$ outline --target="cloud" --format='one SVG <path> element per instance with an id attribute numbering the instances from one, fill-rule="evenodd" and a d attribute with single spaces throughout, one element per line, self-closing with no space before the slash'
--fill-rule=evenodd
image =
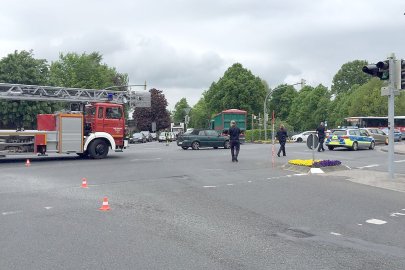
<path id="1" fill-rule="evenodd" d="M 395 52 L 398 58 L 405 57 L 404 44 L 405 36 L 401 35 L 405 26 L 404 8 L 400 1 L 389 0 L 383 3 L 376 0 L 327 0 L 311 1 L 215 0 L 198 1 L 190 0 L 158 0 L 154 1 L 122 0 L 52 1 L 48 0 L 28 1 L 17 0 L 4 2 L 0 11 L 0 58 L 16 50 L 33 49 L 36 57 L 56 61 L 60 52 L 100 52 L 109 66 L 114 66 L 120 72 L 129 74 L 131 82 L 137 84 L 147 81 L 148 86 L 164 90 L 171 107 L 184 96 L 191 103 L 198 100 L 204 90 L 208 89 L 213 81 L 217 81 L 232 64 L 238 62 L 269 83 L 272 88 L 283 83 L 293 83 L 303 77 L 312 85 L 324 84 L 329 87 L 333 77 L 344 63 L 358 59 L 372 61 L 383 60 L 390 52 Z M 382 12 L 383 5 L 391 7 Z"/>

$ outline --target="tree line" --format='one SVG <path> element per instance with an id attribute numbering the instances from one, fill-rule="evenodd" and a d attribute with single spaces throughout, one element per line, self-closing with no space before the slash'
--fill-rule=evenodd
<path id="1" fill-rule="evenodd" d="M 102 62 L 102 55 L 98 52 L 78 54 L 72 53 L 60 54 L 59 59 L 51 63 L 44 59 L 35 59 L 32 49 L 31 51 L 15 51 L 0 59 L 0 82 L 5 83 L 18 84 L 41 85 L 67 87 L 93 89 L 102 89 L 113 86 L 124 86 L 117 89 L 119 90 L 126 90 L 125 85 L 128 85 L 128 75 L 117 71 L 114 67 L 110 67 Z M 46 114 L 64 110 L 68 105 L 67 103 L 57 102 L 36 101 L 0 100 L 0 128 L 19 128 L 32 129 L 36 128 L 36 118 L 37 114 Z M 162 90 L 150 89 L 153 107 L 135 110 L 134 115 L 137 119 L 136 124 L 140 130 L 151 130 L 151 122 L 156 122 L 158 129 L 167 128 L 170 124 L 170 115 L 167 109 L 167 101 Z"/>
<path id="2" fill-rule="evenodd" d="M 248 111 L 248 129 L 251 129 L 252 115 L 260 115 L 263 119 L 263 107 L 267 94 L 272 91 L 266 103 L 267 111 L 271 113 L 274 109 L 277 123 L 282 123 L 294 131 L 301 131 L 315 128 L 322 121 L 327 121 L 329 127 L 335 127 L 343 124 L 346 116 L 382 116 L 387 115 L 387 97 L 380 94 L 380 90 L 384 82 L 363 73 L 361 68 L 368 63 L 364 60 L 355 60 L 350 62 L 343 64 L 333 78 L 330 89 L 322 84 L 315 86 L 306 86 L 299 90 L 289 85 L 279 85 L 272 89 L 268 86 L 267 82 L 244 67 L 240 63 L 236 63 L 229 67 L 219 79 L 211 84 L 203 93 L 198 101 L 191 109 L 189 113 L 190 119 L 189 127 L 202 128 L 209 127 L 210 121 L 214 115 L 224 110 L 234 108 Z M 58 60 L 50 63 L 45 59 L 36 59 L 31 51 L 15 51 L 0 60 L 0 82 L 20 84 L 45 85 L 81 88 L 98 89 L 114 86 L 128 85 L 128 75 L 117 71 L 114 67 L 110 67 L 102 62 L 102 55 L 98 52 L 78 54 L 74 53 L 60 54 Z M 156 123 L 157 130 L 169 128 L 171 122 L 184 122 L 186 114 L 186 108 L 190 108 L 186 96 L 178 101 L 172 113 L 167 110 L 168 103 L 162 89 L 149 89 L 152 99 L 152 108 L 136 108 L 133 115 L 138 130 L 152 130 L 152 122 Z M 64 103 L 24 101 L 0 101 L 0 128 L 35 128 L 36 115 L 42 113 L 52 113 L 65 107 Z M 395 98 L 395 115 L 405 115 L 405 94 L 401 94 Z"/>
<path id="3" fill-rule="evenodd" d="M 272 90 L 271 94 L 266 102 L 267 110 L 270 114 L 269 124 L 271 120 L 271 112 L 274 110 L 277 123 L 282 123 L 294 131 L 314 130 L 321 121 L 328 122 L 328 127 L 333 128 L 344 124 L 344 118 L 351 116 L 387 116 L 388 105 L 387 96 L 381 96 L 381 88 L 384 82 L 370 76 L 362 72 L 362 66 L 369 64 L 364 60 L 354 60 L 343 65 L 333 78 L 330 89 L 322 84 L 315 86 L 304 86 L 300 91 L 289 85 L 278 85 L 274 89 L 270 89 L 265 81 L 255 75 L 238 63 L 231 66 L 217 82 L 213 82 L 209 88 L 204 91 L 200 99 L 192 108 L 190 113 L 191 119 L 189 127 L 203 128 L 209 126 L 210 119 L 216 114 L 224 110 L 234 108 L 248 111 L 248 129 L 251 129 L 252 115 L 263 115 L 263 107 L 267 93 Z M 186 98 L 183 98 L 176 104 L 173 115 L 178 116 L 175 120 L 181 122 L 184 117 L 184 108 L 188 106 Z M 395 115 L 405 115 L 405 94 L 401 93 L 395 100 Z"/>

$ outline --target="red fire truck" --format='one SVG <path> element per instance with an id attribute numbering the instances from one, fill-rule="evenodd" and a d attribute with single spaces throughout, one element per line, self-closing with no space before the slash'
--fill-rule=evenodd
<path id="1" fill-rule="evenodd" d="M 47 153 L 75 153 L 81 157 L 89 156 L 94 159 L 101 159 L 106 157 L 110 149 L 120 153 L 129 144 L 125 137 L 124 103 L 134 107 L 150 107 L 151 97 L 148 91 L 111 91 L 107 89 L 100 90 L 29 85 L 0 83 L 0 99 L 13 100 L 47 101 L 66 102 L 75 104 L 76 110 L 51 114 L 43 114 L 37 115 L 37 130 L 25 130 L 21 128 L 14 130 L 0 130 L 0 155 L 23 154 L 47 155 Z"/>

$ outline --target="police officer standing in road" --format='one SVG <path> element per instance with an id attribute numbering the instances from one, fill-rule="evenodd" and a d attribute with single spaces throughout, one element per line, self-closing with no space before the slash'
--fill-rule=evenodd
<path id="1" fill-rule="evenodd" d="M 229 129 L 228 133 L 230 137 L 230 143 L 232 159 L 232 162 L 238 162 L 238 156 L 240 148 L 240 144 L 239 137 L 241 132 L 239 128 L 239 127 L 236 126 L 236 123 L 233 119 L 231 122 L 231 126 Z"/>
<path id="2" fill-rule="evenodd" d="M 280 128 L 277 133 L 276 136 L 279 141 L 280 145 L 280 147 L 277 155 L 280 157 L 281 150 L 283 152 L 283 156 L 286 156 L 285 146 L 287 139 L 287 132 L 283 124 L 282 125 L 281 123 Z"/>
<path id="3" fill-rule="evenodd" d="M 324 147 L 323 146 L 326 134 L 325 133 L 325 127 L 323 122 L 321 122 L 316 131 L 317 131 L 317 133 L 319 141 L 318 152 L 325 151 Z"/>

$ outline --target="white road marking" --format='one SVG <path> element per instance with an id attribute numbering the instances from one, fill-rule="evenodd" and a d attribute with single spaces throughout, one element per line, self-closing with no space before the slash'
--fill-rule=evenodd
<path id="1" fill-rule="evenodd" d="M 48 206 L 44 207 L 44 209 L 49 210 L 53 208 L 52 206 Z"/>
<path id="2" fill-rule="evenodd" d="M 376 219 L 370 219 L 365 221 L 368 223 L 378 225 L 382 225 L 387 223 L 387 222 L 382 220 Z"/>
<path id="3" fill-rule="evenodd" d="M 205 188 L 215 188 L 217 186 L 202 186 Z"/>
<path id="4" fill-rule="evenodd" d="M 227 186 L 233 186 L 235 184 L 227 184 Z"/>
<path id="5" fill-rule="evenodd" d="M 252 183 L 252 181 L 248 181 L 248 183 Z"/>
<path id="6" fill-rule="evenodd" d="M 294 176 L 304 176 L 308 174 L 306 174 L 294 174 Z"/>
<path id="7" fill-rule="evenodd" d="M 360 167 L 357 167 L 357 169 L 369 168 L 381 166 L 378 164 L 373 164 L 371 165 L 364 166 Z"/>
<path id="8" fill-rule="evenodd" d="M 396 160 L 398 161 L 393 161 L 397 163 L 405 162 L 405 160 Z"/>
<path id="9" fill-rule="evenodd" d="M 391 213 L 390 216 L 393 217 L 401 216 L 405 216 L 405 213 L 404 213 L 394 212 L 396 213 Z"/>
<path id="10" fill-rule="evenodd" d="M 356 225 L 362 226 L 364 224 L 358 224 Z"/>
<path id="11" fill-rule="evenodd" d="M 8 215 L 17 214 L 23 212 L 20 210 L 16 210 L 18 211 L 14 211 L 2 212 L 2 215 Z"/>
<path id="12" fill-rule="evenodd" d="M 341 234 L 339 233 L 332 232 L 329 234 L 337 236 L 341 236 Z"/>

